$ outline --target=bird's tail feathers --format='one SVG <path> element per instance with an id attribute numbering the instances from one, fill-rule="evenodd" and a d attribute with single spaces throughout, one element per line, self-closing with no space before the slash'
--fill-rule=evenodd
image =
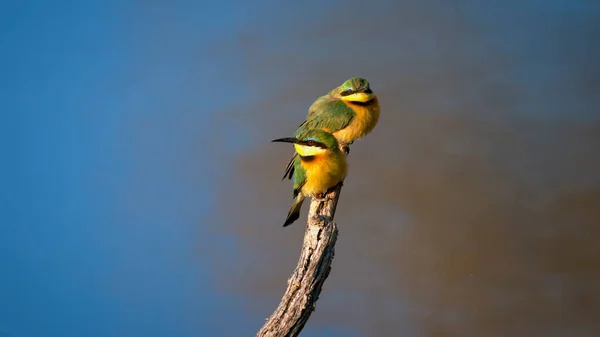
<path id="1" fill-rule="evenodd" d="M 305 196 L 301 193 L 299 193 L 295 198 L 293 203 L 289 211 L 285 222 L 283 226 L 284 227 L 288 226 L 294 222 L 299 218 L 300 214 L 301 207 L 305 198 Z"/>

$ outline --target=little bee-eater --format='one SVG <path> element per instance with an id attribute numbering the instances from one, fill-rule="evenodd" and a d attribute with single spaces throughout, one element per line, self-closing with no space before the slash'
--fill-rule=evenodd
<path id="1" fill-rule="evenodd" d="M 293 190 L 294 202 L 288 213 L 287 218 L 283 226 L 285 227 L 289 225 L 299 218 L 300 209 L 304 200 L 307 196 L 313 196 L 326 193 L 330 189 L 334 187 L 345 179 L 347 171 L 346 155 L 340 150 L 338 142 L 334 136 L 324 131 L 317 129 L 311 129 L 292 138 L 284 138 L 273 140 L 273 142 L 284 142 L 293 143 L 297 153 L 292 164 L 294 168 L 293 177 Z"/>
<path id="2" fill-rule="evenodd" d="M 371 89 L 368 80 L 361 78 L 355 77 L 346 81 L 338 87 L 332 90 L 327 94 L 318 98 L 310 107 L 306 120 L 300 125 L 295 134 L 296 137 L 311 129 L 320 129 L 332 134 L 347 154 L 349 150 L 349 145 L 355 140 L 363 137 L 374 129 L 378 122 L 380 113 L 380 108 L 378 99 Z M 297 155 L 296 153 L 286 168 L 285 176 L 291 179 L 294 169 L 294 163 Z"/>

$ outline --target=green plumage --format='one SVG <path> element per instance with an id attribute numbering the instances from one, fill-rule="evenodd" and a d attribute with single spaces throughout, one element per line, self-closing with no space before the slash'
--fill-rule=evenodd
<path id="1" fill-rule="evenodd" d="M 302 187 L 305 185 L 307 179 L 306 170 L 301 163 L 301 158 L 297 155 L 295 155 L 290 163 L 290 167 L 286 173 L 287 176 L 289 170 L 290 179 L 294 178 L 293 179 L 293 194 L 294 200 L 292 205 L 289 211 L 285 222 L 283 226 L 284 227 L 288 226 L 294 222 L 299 218 L 301 207 L 305 198 L 305 197 L 301 192 Z"/>
<path id="2" fill-rule="evenodd" d="M 347 172 L 346 156 L 349 150 L 348 146 L 371 131 L 377 123 L 379 116 L 379 105 L 378 100 L 371 89 L 368 81 L 362 78 L 355 77 L 348 80 L 325 95 L 320 97 L 310 106 L 306 120 L 297 128 L 293 138 L 280 138 L 272 141 L 293 143 L 296 151 L 294 155 L 288 164 L 283 178 L 293 179 L 293 189 L 294 201 L 285 222 L 284 227 L 289 225 L 299 218 L 300 209 L 305 198 L 310 195 L 322 195 L 327 190 L 345 179 Z"/>
<path id="3" fill-rule="evenodd" d="M 296 137 L 301 137 L 307 130 L 314 129 L 327 129 L 327 132 L 333 133 L 343 129 L 349 125 L 352 120 L 356 115 L 355 111 L 343 102 L 340 98 L 344 91 L 353 90 L 351 91 L 370 90 L 370 83 L 365 79 L 358 77 L 353 77 L 346 81 L 338 87 L 333 89 L 327 94 L 318 98 L 309 108 L 307 118 L 299 127 L 296 132 Z"/>
<path id="4" fill-rule="evenodd" d="M 321 97 L 314 102 L 309 109 L 309 113 L 306 120 L 301 124 L 295 133 L 296 137 L 300 137 L 310 129 L 326 129 L 329 133 L 333 133 L 342 129 L 349 125 L 351 121 L 356 115 L 355 111 L 338 98 L 334 98 L 328 95 Z"/>
<path id="5" fill-rule="evenodd" d="M 339 160 L 339 157 L 335 157 L 336 150 L 339 153 L 338 142 L 334 136 L 320 129 L 310 129 L 303 133 L 302 137 L 288 138 L 279 139 L 274 141 L 291 141 L 297 144 L 301 144 L 310 148 L 318 149 L 317 154 L 300 157 L 299 155 L 294 156 L 288 170 L 293 183 L 293 194 L 294 200 L 283 226 L 285 227 L 289 225 L 299 218 L 300 211 L 304 200 L 308 194 L 312 194 L 315 184 L 320 185 L 319 181 L 323 181 L 320 175 L 324 175 L 326 180 L 329 175 L 341 174 L 339 168 L 343 167 L 343 175 L 345 175 L 345 157 L 342 157 L 344 162 L 339 165 L 334 165 L 333 172 L 330 165 L 315 164 L 314 160 L 321 160 L 318 156 L 326 156 L 328 160 Z M 312 171 L 308 170 L 304 165 L 321 165 L 319 166 L 312 166 Z M 308 192 L 302 189 L 309 188 Z M 310 175 L 312 180 L 308 181 Z M 324 188 L 329 188 L 329 186 L 325 186 Z M 309 154 L 312 151 L 308 150 Z"/>
<path id="6" fill-rule="evenodd" d="M 319 98 L 311 105 L 307 119 L 299 126 L 295 133 L 296 138 L 303 138 L 314 129 L 326 129 L 329 133 L 333 133 L 346 127 L 357 114 L 341 100 L 333 97 L 329 94 Z M 286 178 L 291 179 L 293 175 L 295 166 L 294 164 L 298 156 L 294 154 L 287 166 L 282 180 Z"/>
<path id="7" fill-rule="evenodd" d="M 294 168 L 295 172 L 293 175 L 293 196 L 295 197 L 299 194 L 300 190 L 302 187 L 306 182 L 306 172 L 305 168 L 301 165 L 301 160 L 299 156 L 294 156 L 293 162 L 292 164 Z"/>
<path id="8" fill-rule="evenodd" d="M 353 119 L 357 116 L 356 112 L 340 98 L 349 92 L 371 92 L 370 83 L 365 79 L 358 77 L 353 77 L 346 81 L 341 85 L 333 89 L 327 94 L 318 98 L 309 108 L 309 112 L 305 121 L 301 123 L 295 133 L 296 138 L 302 138 L 313 129 L 320 129 L 332 134 L 344 129 L 349 126 Z M 294 163 L 297 157 L 295 153 L 286 168 L 283 178 L 292 179 L 294 171 Z M 348 144 L 340 144 L 349 146 L 352 142 Z"/>

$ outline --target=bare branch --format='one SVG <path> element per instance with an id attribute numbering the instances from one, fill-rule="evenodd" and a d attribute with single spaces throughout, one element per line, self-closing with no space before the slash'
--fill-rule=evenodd
<path id="1" fill-rule="evenodd" d="M 342 185 L 341 183 L 321 200 L 313 198 L 311 201 L 307 224 L 301 254 L 296 268 L 289 280 L 287 289 L 278 307 L 268 319 L 256 336 L 261 337 L 291 337 L 298 336 L 315 308 L 322 286 L 329 274 L 334 254 L 334 249 L 338 232 L 337 227 L 333 220 Z"/>

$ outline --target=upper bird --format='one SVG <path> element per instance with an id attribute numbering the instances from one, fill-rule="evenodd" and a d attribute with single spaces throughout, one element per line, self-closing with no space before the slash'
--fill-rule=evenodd
<path id="1" fill-rule="evenodd" d="M 353 77 L 325 95 L 318 98 L 310 107 L 306 120 L 297 129 L 295 136 L 301 135 L 312 129 L 320 129 L 332 134 L 337 140 L 344 152 L 348 153 L 350 144 L 355 140 L 363 137 L 374 129 L 378 122 L 380 113 L 380 108 L 378 98 L 373 92 L 368 81 L 358 77 Z M 296 153 L 287 167 L 283 178 L 292 178 L 294 167 L 293 163 L 297 155 Z"/>
<path id="2" fill-rule="evenodd" d="M 297 154 L 294 158 L 292 164 L 294 168 L 293 179 L 293 190 L 294 202 L 288 213 L 284 227 L 289 225 L 299 218 L 299 213 L 303 202 L 306 197 L 320 194 L 324 194 L 330 189 L 334 187 L 345 179 L 347 171 L 346 155 L 340 150 L 339 145 L 334 136 L 322 130 L 316 129 L 311 129 L 295 137 L 276 139 L 272 142 L 284 142 L 293 143 Z"/>

